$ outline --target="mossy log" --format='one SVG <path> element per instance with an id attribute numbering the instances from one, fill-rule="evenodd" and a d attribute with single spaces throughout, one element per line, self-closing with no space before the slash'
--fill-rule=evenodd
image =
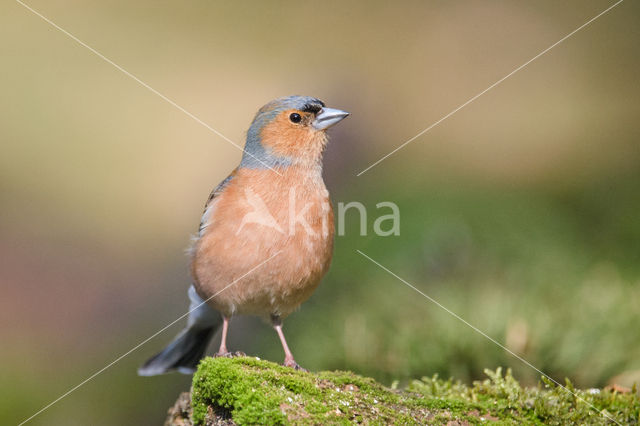
<path id="1" fill-rule="evenodd" d="M 191 392 L 182 394 L 170 410 L 165 425 L 324 424 L 436 424 L 457 425 L 496 422 L 505 424 L 638 424 L 640 404 L 636 389 L 576 390 L 568 380 L 566 386 L 560 387 L 547 380 L 536 387 L 522 388 L 508 370 L 504 376 L 499 368 L 496 372 L 486 371 L 489 378 L 469 386 L 452 380 L 443 380 L 436 377 L 415 380 L 404 390 L 388 388 L 372 379 L 341 371 L 310 373 L 295 370 L 270 362 L 248 357 L 233 358 L 205 358 L 194 375 Z"/>

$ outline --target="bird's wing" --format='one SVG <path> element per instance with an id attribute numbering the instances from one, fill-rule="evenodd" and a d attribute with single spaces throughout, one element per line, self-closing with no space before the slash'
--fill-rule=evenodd
<path id="1" fill-rule="evenodd" d="M 198 236 L 201 237 L 208 224 L 212 211 L 213 204 L 216 197 L 221 194 L 228 185 L 235 175 L 238 169 L 234 169 L 231 174 L 216 186 L 210 194 L 206 203 L 205 204 L 204 210 L 199 227 Z"/>

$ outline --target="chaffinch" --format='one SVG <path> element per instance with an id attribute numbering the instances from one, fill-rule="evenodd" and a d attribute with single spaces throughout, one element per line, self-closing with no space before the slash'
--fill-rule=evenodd
<path id="1" fill-rule="evenodd" d="M 193 373 L 216 330 L 222 325 L 222 337 L 217 356 L 229 356 L 226 341 L 230 318 L 236 314 L 256 315 L 270 321 L 279 337 L 285 354 L 284 365 L 300 369 L 287 344 L 282 329 L 282 320 L 309 298 L 329 268 L 333 247 L 333 213 L 322 175 L 322 157 L 327 141 L 326 130 L 349 115 L 346 111 L 324 107 L 324 103 L 316 98 L 301 96 L 291 96 L 270 101 L 258 111 L 248 131 L 244 152 L 240 165 L 213 190 L 205 206 L 198 233 L 194 238 L 190 252 L 193 283 L 189 289 L 190 309 L 188 324 L 165 349 L 148 360 L 137 372 L 145 377 L 175 370 L 188 374 Z"/>

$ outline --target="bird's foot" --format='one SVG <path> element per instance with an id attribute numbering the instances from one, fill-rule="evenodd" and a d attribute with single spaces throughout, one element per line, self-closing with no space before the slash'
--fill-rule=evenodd
<path id="1" fill-rule="evenodd" d="M 283 364 L 284 366 L 292 368 L 297 371 L 308 372 L 308 370 L 302 367 L 293 359 L 285 359 L 285 360 Z"/>
<path id="2" fill-rule="evenodd" d="M 242 357 L 246 357 L 245 353 L 240 351 L 232 352 L 222 352 L 218 351 L 214 356 L 214 358 L 221 357 L 229 358 Z"/>

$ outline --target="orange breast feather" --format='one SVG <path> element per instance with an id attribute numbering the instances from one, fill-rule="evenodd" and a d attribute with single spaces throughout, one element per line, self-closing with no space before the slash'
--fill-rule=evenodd
<path id="1" fill-rule="evenodd" d="M 228 315 L 235 313 L 253 314 L 265 317 L 275 314 L 286 317 L 311 295 L 328 269 L 332 257 L 334 227 L 332 210 L 326 188 L 318 171 L 292 166 L 282 170 L 282 176 L 268 170 L 240 169 L 222 192 L 212 200 L 204 234 L 200 236 L 194 248 L 192 271 L 197 291 L 205 300 L 215 295 L 209 302 L 211 306 Z"/>

